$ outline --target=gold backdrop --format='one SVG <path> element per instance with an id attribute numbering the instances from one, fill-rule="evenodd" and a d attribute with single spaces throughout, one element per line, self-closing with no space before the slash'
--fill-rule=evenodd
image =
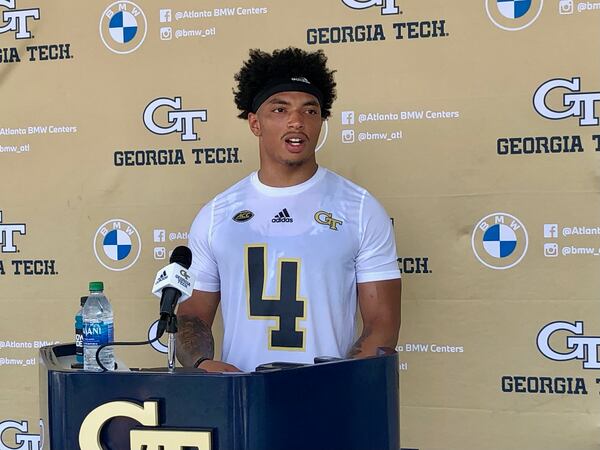
<path id="1" fill-rule="evenodd" d="M 600 215 L 598 31 L 600 3 L 569 0 L 480 0 L 473 2 L 394 0 L 221 1 L 119 2 L 1 0 L 0 5 L 0 178 L 2 182 L 0 204 L 0 448 L 38 448 L 37 349 L 44 344 L 73 341 L 73 317 L 90 280 L 103 280 L 115 311 L 116 337 L 120 340 L 142 340 L 157 317 L 158 301 L 149 293 L 155 272 L 167 262 L 169 250 L 186 243 L 188 227 L 199 208 L 213 196 L 258 167 L 257 144 L 232 102 L 233 76 L 252 47 L 270 50 L 291 45 L 311 50 L 324 49 L 337 73 L 338 99 L 321 139 L 318 162 L 366 187 L 380 199 L 394 220 L 404 284 L 401 335 L 398 344 L 401 360 L 401 446 L 423 450 L 598 449 L 598 349 L 600 329 Z M 132 241 L 129 256 L 116 262 L 107 256 L 102 236 L 118 227 Z M 164 365 L 165 355 L 150 347 L 117 352 L 131 367 Z"/>

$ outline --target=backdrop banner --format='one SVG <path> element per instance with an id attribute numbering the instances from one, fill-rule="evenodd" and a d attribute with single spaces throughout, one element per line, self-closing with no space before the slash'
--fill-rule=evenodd
<path id="1" fill-rule="evenodd" d="M 402 448 L 423 450 L 598 449 L 600 357 L 600 94 L 598 26 L 600 3 L 575 0 L 480 0 L 461 4 L 440 0 L 309 0 L 293 2 L 272 0 L 70 1 L 0 0 L 0 180 L 0 307 L 0 449 L 41 449 L 38 403 L 38 349 L 43 345 L 74 341 L 74 316 L 91 280 L 102 280 L 115 311 L 115 337 L 119 340 L 141 340 L 152 335 L 159 301 L 150 293 L 155 274 L 176 246 L 186 244 L 189 227 L 198 210 L 212 197 L 259 167 L 257 142 L 233 105 L 234 76 L 252 47 L 268 51 L 289 46 L 325 51 L 338 82 L 338 99 L 320 137 L 318 162 L 368 189 L 382 202 L 394 223 L 403 278 L 402 329 L 397 349 L 400 354 Z M 166 365 L 165 341 L 152 347 L 116 350 L 131 368 Z M 127 249 L 116 256 L 105 236 L 115 230 Z"/>

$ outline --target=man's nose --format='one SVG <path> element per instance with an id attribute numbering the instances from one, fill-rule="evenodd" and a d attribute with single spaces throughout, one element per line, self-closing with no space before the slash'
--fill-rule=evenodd
<path id="1" fill-rule="evenodd" d="M 304 127 L 304 118 L 301 112 L 302 111 L 291 111 L 289 114 L 288 123 L 288 127 L 293 128 L 300 129 Z"/>

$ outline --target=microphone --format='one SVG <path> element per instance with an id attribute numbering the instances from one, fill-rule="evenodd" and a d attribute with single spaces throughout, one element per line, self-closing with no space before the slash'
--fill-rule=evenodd
<path id="1" fill-rule="evenodd" d="M 194 281 L 192 276 L 188 271 L 192 261 L 192 254 L 189 248 L 185 246 L 178 246 L 173 252 L 169 260 L 170 264 L 159 271 L 156 276 L 152 291 L 152 293 L 161 298 L 160 303 L 160 318 L 157 330 L 157 338 L 163 335 L 169 321 L 169 318 L 173 316 L 178 301 L 187 299 L 192 295 Z"/>

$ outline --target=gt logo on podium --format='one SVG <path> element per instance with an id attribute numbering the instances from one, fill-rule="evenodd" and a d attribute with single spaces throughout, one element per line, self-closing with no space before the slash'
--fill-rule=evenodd
<path id="1" fill-rule="evenodd" d="M 154 401 L 144 402 L 143 407 L 132 402 L 122 401 L 115 401 L 100 406 L 91 411 L 84 420 L 80 429 L 79 438 L 79 444 L 82 449 L 89 450 L 102 450 L 102 445 L 100 441 L 100 435 L 102 428 L 107 421 L 115 417 L 122 416 L 132 418 L 145 426 L 158 427 L 158 402 Z M 199 450 L 211 450 L 211 431 L 203 431 L 169 430 L 157 428 L 159 429 L 133 429 L 130 433 L 130 449 L 135 450 L 180 450 L 185 447 L 195 447 Z"/>

